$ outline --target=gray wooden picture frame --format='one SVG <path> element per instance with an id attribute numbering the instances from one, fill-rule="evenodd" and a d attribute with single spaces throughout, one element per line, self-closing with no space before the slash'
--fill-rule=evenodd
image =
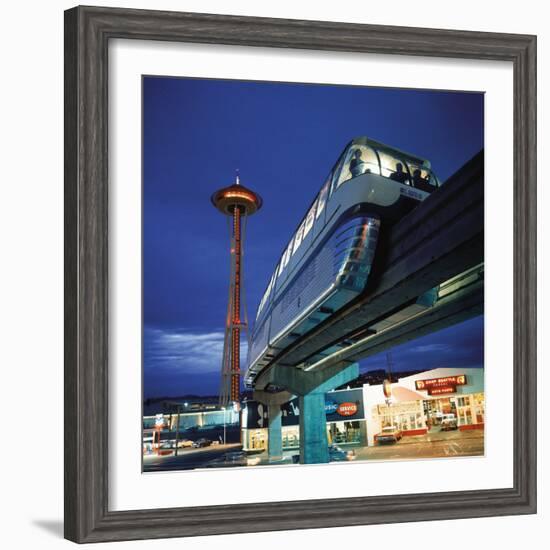
<path id="1" fill-rule="evenodd" d="M 65 536 L 76 543 L 282 530 L 536 513 L 536 36 L 324 22 L 89 7 L 78 7 L 65 12 L 65 435 Z M 514 83 L 514 358 L 513 487 L 488 490 L 412 494 L 336 499 L 122 511 L 108 511 L 108 146 L 108 45 L 111 38 L 308 49 L 508 61 L 513 63 Z"/>

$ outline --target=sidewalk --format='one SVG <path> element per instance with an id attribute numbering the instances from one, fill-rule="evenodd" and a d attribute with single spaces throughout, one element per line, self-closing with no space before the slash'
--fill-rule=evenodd
<path id="1" fill-rule="evenodd" d="M 290 450 L 288 451 L 283 451 L 283 455 L 282 459 L 278 461 L 274 461 L 270 462 L 267 451 L 266 451 L 254 456 L 257 456 L 260 460 L 257 466 L 266 465 L 276 465 L 293 464 L 292 457 L 294 455 L 298 455 L 300 450 Z"/>
<path id="2" fill-rule="evenodd" d="M 440 431 L 429 432 L 424 435 L 416 435 L 408 436 L 404 435 L 402 439 L 399 441 L 399 445 L 413 444 L 426 442 L 431 443 L 456 440 L 479 439 L 484 437 L 484 430 L 481 429 L 477 430 L 462 431 L 458 430 Z"/>
<path id="3" fill-rule="evenodd" d="M 424 456 L 431 457 L 454 455 L 468 455 L 475 456 L 482 453 L 484 445 L 484 430 L 474 430 L 462 431 L 458 430 L 442 431 L 437 430 L 424 435 L 418 435 L 404 436 L 397 444 L 389 444 L 369 446 L 339 445 L 344 449 L 350 449 L 355 451 L 357 460 L 365 460 L 378 457 L 384 459 L 407 457 L 411 458 Z M 293 464 L 291 456 L 299 454 L 299 449 L 284 450 L 282 460 L 274 462 L 269 462 L 267 450 L 257 455 L 260 459 L 259 465 L 276 465 Z M 413 445 L 420 446 L 420 449 L 415 449 Z M 403 446 L 409 449 L 403 451 Z"/>

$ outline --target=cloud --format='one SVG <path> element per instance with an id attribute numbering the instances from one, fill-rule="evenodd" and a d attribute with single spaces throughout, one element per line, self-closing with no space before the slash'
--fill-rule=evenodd
<path id="1" fill-rule="evenodd" d="M 425 344 L 419 345 L 412 347 L 410 351 L 414 353 L 428 353 L 435 352 L 450 351 L 450 346 L 443 344 L 435 343 L 433 344 Z"/>
<path id="2" fill-rule="evenodd" d="M 212 331 L 206 332 L 172 329 L 165 329 L 146 327 L 143 334 L 144 366 L 145 371 L 149 373 L 163 371 L 166 375 L 169 371 L 175 375 L 197 375 L 209 373 L 220 372 L 223 354 L 224 331 Z M 242 342 L 241 347 L 241 355 L 242 359 L 241 366 L 244 370 L 244 360 L 246 356 L 246 343 Z"/>

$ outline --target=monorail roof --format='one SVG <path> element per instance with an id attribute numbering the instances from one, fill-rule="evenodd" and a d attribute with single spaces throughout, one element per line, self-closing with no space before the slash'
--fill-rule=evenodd
<path id="1" fill-rule="evenodd" d="M 403 158 L 403 160 L 408 161 L 425 166 L 427 168 L 431 168 L 431 165 L 429 161 L 418 156 L 404 151 L 397 148 L 372 139 L 366 136 L 359 136 L 352 139 L 348 144 L 347 149 L 349 145 L 354 144 L 365 145 L 378 150 L 382 150 L 394 153 L 399 157 Z"/>

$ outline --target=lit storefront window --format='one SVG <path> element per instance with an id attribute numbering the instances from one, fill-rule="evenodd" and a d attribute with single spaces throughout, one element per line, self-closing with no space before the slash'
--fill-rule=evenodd
<path id="1" fill-rule="evenodd" d="M 393 405 L 378 405 L 372 409 L 373 415 L 378 416 L 381 427 L 395 426 L 403 432 L 421 430 L 426 429 L 425 416 L 422 401 L 411 401 L 413 402 L 400 403 Z"/>
<path id="2" fill-rule="evenodd" d="M 478 393 L 473 395 L 474 404 L 475 408 L 476 422 L 478 424 L 484 423 L 484 393 Z"/>
<path id="3" fill-rule="evenodd" d="M 294 427 L 287 427 L 282 430 L 282 444 L 284 449 L 291 449 L 299 447 L 299 427 L 298 426 Z"/>
<path id="4" fill-rule="evenodd" d="M 455 398 L 458 423 L 459 426 L 477 425 L 484 423 L 484 392 L 472 394 Z"/>
<path id="5" fill-rule="evenodd" d="M 338 444 L 361 444 L 363 440 L 361 429 L 361 425 L 359 421 L 353 421 L 349 422 L 340 422 L 330 423 L 327 427 L 327 434 L 329 443 Z"/>
<path id="6" fill-rule="evenodd" d="M 267 430 L 250 430 L 249 433 L 249 448 L 255 450 L 267 449 Z"/>

